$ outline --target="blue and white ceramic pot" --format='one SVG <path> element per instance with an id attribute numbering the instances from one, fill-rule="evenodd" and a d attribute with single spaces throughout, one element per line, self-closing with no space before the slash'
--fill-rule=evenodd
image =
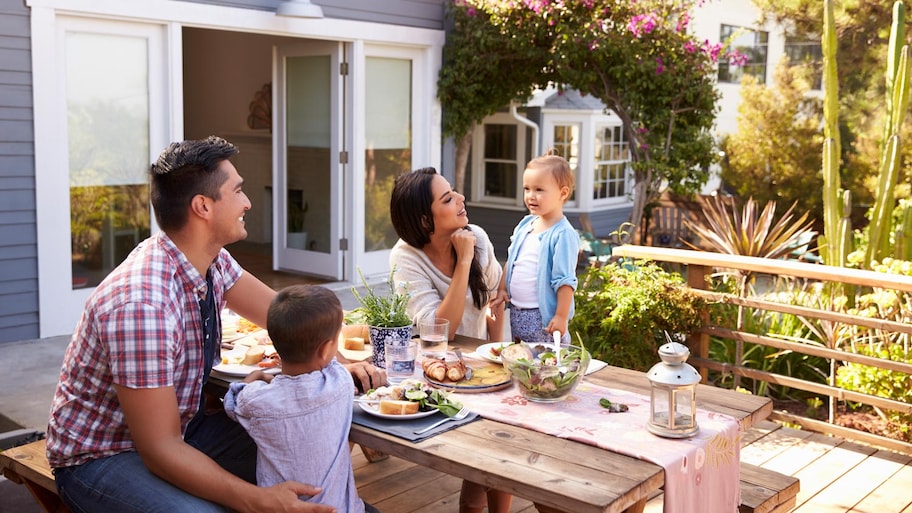
<path id="1" fill-rule="evenodd" d="M 377 367 L 382 368 L 386 368 L 385 355 L 385 348 L 387 344 L 395 346 L 407 346 L 412 336 L 412 326 L 394 327 L 383 327 L 369 326 L 369 334 L 373 352 L 372 355 L 372 364 Z"/>

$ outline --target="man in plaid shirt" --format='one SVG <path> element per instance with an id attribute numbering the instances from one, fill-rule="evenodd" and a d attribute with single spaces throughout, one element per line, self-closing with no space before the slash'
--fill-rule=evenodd
<path id="1" fill-rule="evenodd" d="M 172 143 L 151 167 L 151 200 L 161 232 L 142 242 L 93 292 L 68 346 L 51 410 L 47 441 L 47 457 L 55 473 L 59 496 L 76 512 L 130 512 L 153 511 L 182 512 L 330 512 L 334 508 L 302 501 L 298 497 L 318 494 L 319 488 L 290 481 L 267 488 L 255 487 L 256 446 L 242 427 L 219 410 L 207 414 L 203 389 L 214 361 L 219 357 L 221 331 L 219 313 L 226 306 L 257 324 L 265 327 L 267 308 L 276 292 L 240 267 L 223 246 L 247 237 L 243 215 L 252 207 L 242 188 L 243 180 L 229 159 L 239 151 L 234 145 L 216 136 L 203 140 Z M 363 390 L 386 383 L 383 372 L 364 363 L 346 365 Z"/>

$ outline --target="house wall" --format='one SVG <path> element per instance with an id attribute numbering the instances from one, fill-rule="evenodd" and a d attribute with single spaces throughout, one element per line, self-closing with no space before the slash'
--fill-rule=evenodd
<path id="1" fill-rule="evenodd" d="M 33 103 L 32 86 L 30 13 L 23 0 L 0 0 L 0 343 L 39 338 L 38 261 L 37 242 Z M 443 26 L 444 0 L 315 0 L 322 8 L 326 18 L 367 21 L 441 30 Z M 192 2 L 262 10 L 274 11 L 280 0 L 186 0 Z M 266 142 L 257 135 L 236 141 L 245 146 L 244 158 L 254 157 Z M 267 238 L 269 222 L 260 218 L 257 230 L 263 238 Z M 245 88 L 243 106 L 256 89 Z M 257 73 L 256 85 L 260 86 L 266 81 Z M 265 58 L 262 65 L 271 66 L 271 58 Z M 268 201 L 262 201 L 263 210 L 268 211 Z M 186 127 L 191 134 L 197 127 Z M 242 126 L 245 115 L 237 125 Z"/>
<path id="2" fill-rule="evenodd" d="M 326 18 L 330 18 L 402 25 L 439 30 L 443 29 L 443 18 L 444 0 L 312 0 L 312 3 L 321 7 Z M 283 0 L 188 0 L 198 3 L 274 11 Z"/>
<path id="3" fill-rule="evenodd" d="M 22 0 L 0 0 L 0 342 L 36 338 L 38 333 L 38 286 L 33 114 L 31 63 L 30 24 L 29 13 Z"/>

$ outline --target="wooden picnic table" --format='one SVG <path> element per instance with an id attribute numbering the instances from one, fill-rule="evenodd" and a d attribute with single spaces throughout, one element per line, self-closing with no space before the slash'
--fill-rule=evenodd
<path id="1" fill-rule="evenodd" d="M 350 440 L 360 445 L 464 479 L 505 491 L 532 501 L 541 513 L 571 512 L 584 513 L 642 512 L 648 497 L 664 485 L 664 470 L 660 465 L 589 445 L 486 419 L 482 419 L 416 443 L 356 424 L 351 426 Z M 772 411 L 771 399 L 698 384 L 696 396 L 698 408 L 728 415 L 739 420 L 744 430 L 766 418 Z M 587 381 L 607 387 L 649 396 L 650 388 L 646 373 L 610 366 L 585 377 Z M 488 341 L 458 336 L 450 344 L 467 352 Z"/>

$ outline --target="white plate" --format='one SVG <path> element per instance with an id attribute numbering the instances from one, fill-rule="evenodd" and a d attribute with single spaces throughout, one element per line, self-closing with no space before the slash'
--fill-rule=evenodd
<path id="1" fill-rule="evenodd" d="M 363 403 L 358 403 L 362 410 L 374 416 L 387 419 L 398 420 L 406 420 L 426 417 L 434 414 L 438 412 L 436 408 L 429 411 L 420 411 L 414 414 L 395 415 L 379 413 L 378 408 L 380 406 Z"/>
<path id="2" fill-rule="evenodd" d="M 236 332 L 235 333 L 227 336 L 223 334 L 221 342 L 225 343 L 229 343 L 238 340 L 247 336 L 249 334 Z"/>
<path id="3" fill-rule="evenodd" d="M 269 374 L 277 374 L 281 372 L 281 369 L 277 367 L 267 368 L 262 368 L 257 365 L 227 364 L 220 363 L 213 366 L 212 370 L 231 376 L 238 376 L 243 377 L 248 375 L 255 370 L 262 370 Z"/>
<path id="4" fill-rule="evenodd" d="M 492 352 L 493 348 L 503 347 L 511 344 L 511 342 L 495 342 L 493 343 L 488 343 L 478 346 L 475 352 L 480 358 L 497 363 L 502 363 L 501 358 Z"/>

